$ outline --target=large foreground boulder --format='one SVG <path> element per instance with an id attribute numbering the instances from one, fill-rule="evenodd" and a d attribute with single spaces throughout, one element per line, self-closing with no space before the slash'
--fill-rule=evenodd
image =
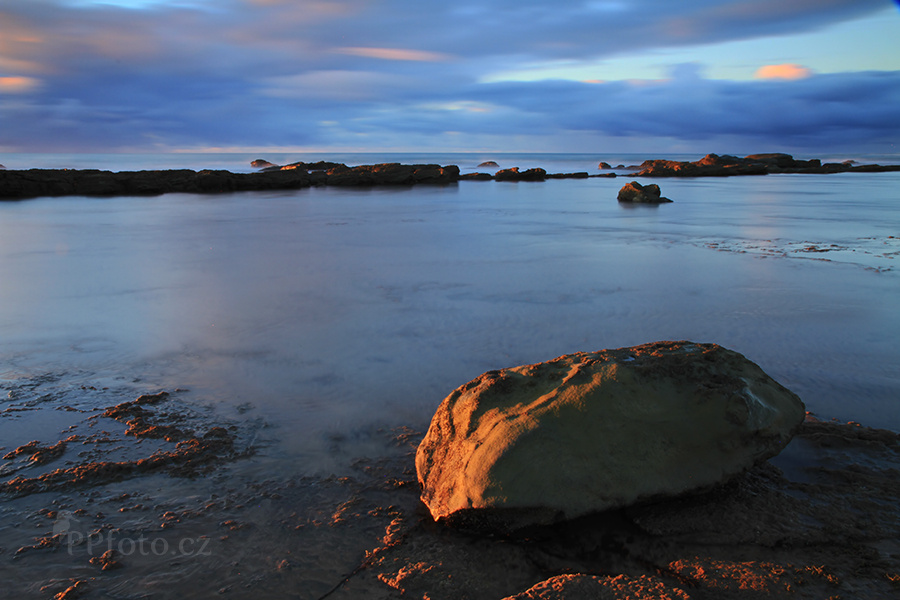
<path id="1" fill-rule="evenodd" d="M 804 420 L 805 408 L 801 400 L 742 355 L 717 345 L 678 341 L 568 355 L 543 363 L 488 372 L 452 392 L 440 405 L 416 454 L 416 464 L 423 500 L 435 519 L 487 528 L 514 529 L 533 524 L 542 524 L 715 486 L 759 462 L 780 453 Z"/>

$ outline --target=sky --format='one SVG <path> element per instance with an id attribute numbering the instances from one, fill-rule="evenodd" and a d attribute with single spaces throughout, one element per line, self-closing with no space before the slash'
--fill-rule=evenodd
<path id="1" fill-rule="evenodd" d="M 782 151 L 811 155 L 833 153 L 900 153 L 900 6 L 888 0 L 579 0 L 560 2 L 525 0 L 461 0 L 441 4 L 419 0 L 0 0 L 0 152 L 340 151 L 638 152 L 744 153 Z"/>

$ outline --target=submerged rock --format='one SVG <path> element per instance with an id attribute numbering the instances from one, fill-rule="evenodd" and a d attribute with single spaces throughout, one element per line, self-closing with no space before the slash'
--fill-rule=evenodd
<path id="1" fill-rule="evenodd" d="M 543 524 L 715 486 L 782 451 L 804 419 L 804 406 L 800 399 L 743 356 L 717 345 L 678 341 L 568 355 L 543 363 L 488 372 L 452 392 L 440 405 L 416 454 L 416 464 L 423 500 L 434 518 L 480 528 L 512 530 L 535 524 Z"/>
<path id="2" fill-rule="evenodd" d="M 642 203 L 646 203 L 655 204 L 672 202 L 672 200 L 661 196 L 661 192 L 658 185 L 652 184 L 644 186 L 634 180 L 621 188 L 617 198 L 619 202 Z"/>

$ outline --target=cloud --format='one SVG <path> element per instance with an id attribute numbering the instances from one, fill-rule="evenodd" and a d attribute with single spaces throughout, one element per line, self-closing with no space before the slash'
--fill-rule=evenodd
<path id="1" fill-rule="evenodd" d="M 766 65 L 759 68 L 754 76 L 758 79 L 785 79 L 789 80 L 804 79 L 810 76 L 813 72 L 809 69 L 800 65 L 787 63 L 788 64 Z"/>
<path id="2" fill-rule="evenodd" d="M 370 71 L 330 70 L 308 72 L 290 76 L 269 78 L 260 93 L 268 96 L 299 99 L 321 99 L 355 101 L 385 99 L 396 93 L 399 89 L 412 87 L 411 81 L 400 76 Z"/>
<path id="3" fill-rule="evenodd" d="M 740 136 L 754 144 L 770 147 L 787 146 L 835 147 L 896 139 L 900 134 L 900 73 L 867 72 L 851 74 L 814 75 L 798 81 L 760 80 L 740 82 L 694 79 L 688 83 L 675 79 L 640 87 L 624 81 L 588 85 L 578 82 L 556 82 L 552 85 L 520 82 L 489 84 L 478 95 L 478 99 L 521 111 L 549 127 L 615 136 L 656 136 L 702 141 L 722 136 Z"/>
<path id="4" fill-rule="evenodd" d="M 560 81 L 480 83 L 491 73 L 539 63 L 614 57 L 628 51 L 646 51 L 808 31 L 885 9 L 883 0 L 649 0 L 548 3 L 544 0 L 464 0 L 426 5 L 412 0 L 199 0 L 145 3 L 141 11 L 102 3 L 55 0 L 0 0 L 0 124 L 5 146 L 42 150 L 134 148 L 146 144 L 215 146 L 315 144 L 326 146 L 364 138 L 375 148 L 386 139 L 433 140 L 497 137 L 498 142 L 571 136 L 639 136 L 708 141 L 720 133 L 776 142 L 825 139 L 830 131 L 838 141 L 896 138 L 900 120 L 895 73 L 817 75 L 798 66 L 769 65 L 758 80 L 740 83 L 705 79 L 699 62 L 671 66 L 668 79 L 655 81 Z M 785 81 L 785 75 L 804 73 L 805 78 Z"/>
<path id="5" fill-rule="evenodd" d="M 384 48 L 345 47 L 335 49 L 335 52 L 350 55 L 384 60 L 405 61 L 434 62 L 438 62 L 450 59 L 450 56 L 440 53 L 406 49 Z"/>
<path id="6" fill-rule="evenodd" d="M 39 86 L 40 81 L 34 78 L 21 76 L 13 76 L 9 77 L 0 77 L 0 94 L 7 94 L 26 93 L 35 89 Z"/>

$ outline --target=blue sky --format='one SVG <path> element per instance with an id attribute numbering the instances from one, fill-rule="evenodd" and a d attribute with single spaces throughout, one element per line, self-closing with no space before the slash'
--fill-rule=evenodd
<path id="1" fill-rule="evenodd" d="M 358 151 L 733 152 L 789 151 L 806 155 L 873 152 L 900 153 L 900 9 L 888 0 L 595 0 L 564 2 L 462 0 L 442 5 L 412 0 L 0 0 L 0 152 L 196 151 Z"/>

